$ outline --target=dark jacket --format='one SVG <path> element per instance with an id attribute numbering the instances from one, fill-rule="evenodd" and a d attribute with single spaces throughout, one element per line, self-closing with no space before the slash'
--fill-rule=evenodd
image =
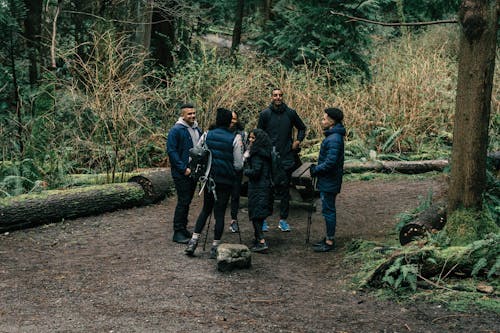
<path id="1" fill-rule="evenodd" d="M 344 139 L 346 131 L 342 124 L 336 124 L 335 126 L 329 129 L 324 132 L 326 138 L 322 141 L 317 165 L 310 168 L 311 175 L 317 177 L 317 187 L 319 191 L 324 192 L 339 193 L 341 189 L 344 159 Z"/>
<path id="2" fill-rule="evenodd" d="M 226 128 L 216 128 L 208 131 L 206 139 L 206 143 L 212 154 L 212 164 L 210 174 L 216 183 L 233 184 L 235 180 L 236 174 L 234 166 L 233 146 L 233 142 L 235 138 L 235 133 Z"/>
<path id="3" fill-rule="evenodd" d="M 306 126 L 296 112 L 283 103 L 279 108 L 275 108 L 273 104 L 259 114 L 259 118 L 257 128 L 263 129 L 270 137 L 272 143 L 276 148 L 280 154 L 283 168 L 288 171 L 294 167 L 295 163 L 295 156 L 292 150 L 293 136 L 293 127 L 297 128 L 297 140 L 302 142 L 305 137 Z"/>
<path id="4" fill-rule="evenodd" d="M 166 145 L 171 167 L 171 173 L 173 178 L 185 177 L 184 175 L 189 163 L 189 149 L 193 147 L 193 141 L 187 127 L 179 122 L 177 122 L 171 129 L 169 132 Z M 196 126 L 196 130 L 201 136 L 201 130 Z"/>
<path id="5" fill-rule="evenodd" d="M 265 218 L 272 214 L 273 202 L 271 186 L 271 157 L 269 151 L 259 150 L 259 151 L 251 153 L 250 157 L 246 160 L 244 170 L 244 175 L 248 177 L 248 210 L 250 219 Z"/>

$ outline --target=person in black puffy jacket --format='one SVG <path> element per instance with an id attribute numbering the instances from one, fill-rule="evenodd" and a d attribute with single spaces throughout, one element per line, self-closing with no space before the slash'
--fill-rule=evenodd
<path id="1" fill-rule="evenodd" d="M 272 144 L 270 139 L 266 132 L 257 128 L 252 131 L 249 135 L 249 149 L 245 154 L 245 158 L 244 175 L 248 177 L 248 208 L 249 218 L 252 222 L 254 229 L 255 240 L 251 250 L 255 252 L 264 252 L 269 248 L 263 235 L 262 227 L 264 219 L 272 214 L 273 203 L 271 179 L 271 154 Z"/>
<path id="2" fill-rule="evenodd" d="M 344 153 L 344 139 L 346 131 L 342 123 L 343 119 L 343 112 L 337 108 L 326 108 L 321 124 L 324 130 L 325 139 L 322 141 L 317 165 L 312 165 L 310 169 L 310 175 L 317 178 L 317 189 L 319 190 L 322 204 L 322 214 L 325 218 L 326 230 L 326 237 L 322 240 L 314 244 L 313 248 L 315 252 L 327 252 L 333 250 L 335 246 L 334 240 L 336 225 L 336 208 L 335 203 L 337 194 L 340 193 L 343 175 Z"/>

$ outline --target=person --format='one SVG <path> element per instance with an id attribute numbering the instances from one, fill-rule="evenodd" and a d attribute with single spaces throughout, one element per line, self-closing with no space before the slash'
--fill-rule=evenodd
<path id="1" fill-rule="evenodd" d="M 292 173 L 296 163 L 296 158 L 301 143 L 305 137 L 306 127 L 296 111 L 288 107 L 283 101 L 283 91 L 279 88 L 274 88 L 271 93 L 272 101 L 269 107 L 260 112 L 258 122 L 257 128 L 264 130 L 269 136 L 273 146 L 280 154 L 283 168 L 287 174 L 287 179 L 284 185 L 275 187 L 276 194 L 280 199 L 280 220 L 278 226 L 281 231 L 286 232 L 290 231 L 290 227 L 287 221 L 289 213 L 289 206 L 290 196 L 289 187 Z M 293 138 L 293 130 L 294 126 L 297 130 L 297 134 L 295 140 Z M 268 231 L 268 226 L 265 220 L 263 226 L 263 231 Z"/>
<path id="2" fill-rule="evenodd" d="M 241 170 L 236 170 L 236 177 L 234 185 L 231 192 L 230 212 L 231 216 L 231 222 L 229 228 L 231 232 L 236 233 L 240 231 L 238 221 L 238 214 L 240 203 L 240 199 L 241 185 L 243 174 Z M 246 151 L 246 147 L 247 135 L 242 124 L 239 120 L 238 114 L 234 110 L 232 113 L 232 118 L 230 128 L 230 130 L 237 134 L 241 135 L 243 146 L 243 151 Z"/>
<path id="3" fill-rule="evenodd" d="M 171 172 L 177 195 L 177 202 L 173 219 L 173 227 L 174 231 L 173 238 L 174 242 L 186 244 L 191 237 L 191 233 L 187 230 L 189 207 L 193 198 L 196 187 L 196 180 L 190 177 L 191 171 L 189 167 L 189 149 L 193 147 L 198 141 L 202 133 L 196 120 L 196 110 L 192 104 L 187 103 L 180 106 L 181 115 L 178 120 L 170 130 L 168 134 L 166 147 L 171 167 Z"/>
<path id="4" fill-rule="evenodd" d="M 272 214 L 273 203 L 271 183 L 271 156 L 272 144 L 270 139 L 266 132 L 257 128 L 252 131 L 249 135 L 249 148 L 245 153 L 245 160 L 244 175 L 248 177 L 248 210 L 249 218 L 252 222 L 254 229 L 254 243 L 250 251 L 259 252 L 265 252 L 268 248 L 262 229 L 263 221 Z"/>
<path id="5" fill-rule="evenodd" d="M 319 189 L 322 206 L 322 214 L 325 220 L 326 228 L 326 237 L 313 245 L 314 252 L 327 252 L 333 250 L 335 246 L 336 214 L 336 205 L 335 203 L 337 194 L 340 193 L 342 182 L 344 158 L 344 139 L 346 131 L 343 125 L 343 112 L 338 108 L 326 108 L 321 122 L 325 137 L 321 144 L 317 165 L 311 165 L 310 171 L 311 177 L 317 177 L 317 189 Z"/>
<path id="6" fill-rule="evenodd" d="M 222 108 L 218 108 L 217 111 L 215 125 L 211 127 L 207 133 L 205 142 L 212 155 L 212 164 L 208 182 L 205 186 L 204 191 L 203 207 L 197 219 L 193 233 L 185 250 L 185 254 L 193 256 L 197 246 L 200 237 L 207 220 L 213 211 L 215 219 L 214 235 L 213 242 L 210 252 L 210 258 L 215 259 L 217 254 L 217 248 L 221 241 L 224 225 L 225 212 L 236 177 L 236 171 L 242 169 L 243 165 L 243 152 L 241 136 L 229 130 L 232 117 L 232 111 Z"/>

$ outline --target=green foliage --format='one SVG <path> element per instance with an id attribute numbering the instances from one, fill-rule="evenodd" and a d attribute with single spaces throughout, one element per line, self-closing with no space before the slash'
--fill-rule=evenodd
<path id="1" fill-rule="evenodd" d="M 21 161 L 16 161 L 0 162 L 0 197 L 7 196 L 13 196 L 32 191 L 37 190 L 42 186 L 41 178 L 42 180 L 42 172 L 32 159 L 25 159 Z"/>
<path id="2" fill-rule="evenodd" d="M 320 64 L 330 69 L 334 80 L 340 80 L 352 75 L 360 75 L 369 76 L 369 72 L 367 58 L 363 51 L 369 43 L 369 30 L 366 25 L 351 23 L 345 24 L 345 18 L 332 15 L 330 11 L 336 11 L 363 17 L 363 11 L 370 10 L 370 5 L 365 1 L 365 5 L 360 7 L 358 1 L 324 1 L 320 4 L 308 2 L 297 2 L 286 0 L 276 2 L 273 9 L 274 15 L 255 42 L 263 52 L 289 66 L 303 63 L 312 64 Z"/>
<path id="3" fill-rule="evenodd" d="M 448 216 L 447 221 L 443 230 L 449 238 L 451 242 L 451 245 L 460 245 L 469 244 L 475 241 L 483 238 L 490 233 L 499 233 L 499 228 L 492 219 L 490 215 L 485 211 L 481 211 L 462 209 L 458 209 Z"/>
<path id="4" fill-rule="evenodd" d="M 392 289 L 397 289 L 407 284 L 414 292 L 417 288 L 417 275 L 419 272 L 418 266 L 414 264 L 409 264 L 404 262 L 402 257 L 396 259 L 394 263 L 386 270 L 382 281 L 387 283 Z"/>
<path id="5" fill-rule="evenodd" d="M 398 233 L 403 227 L 403 226 L 412 221 L 418 216 L 418 214 L 424 211 L 430 207 L 433 201 L 433 192 L 430 190 L 425 198 L 419 197 L 419 205 L 410 212 L 405 212 L 398 214 L 398 222 L 395 228 Z"/>

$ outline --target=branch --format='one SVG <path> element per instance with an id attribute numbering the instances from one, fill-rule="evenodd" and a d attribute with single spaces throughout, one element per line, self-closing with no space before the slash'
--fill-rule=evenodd
<path id="1" fill-rule="evenodd" d="M 458 23 L 458 21 L 456 20 L 441 20 L 437 21 L 419 22 L 411 22 L 407 23 L 401 22 L 390 23 L 375 21 L 357 17 L 352 16 L 337 12 L 331 11 L 330 12 L 331 14 L 346 17 L 352 20 L 353 21 L 357 21 L 384 26 L 394 27 L 401 26 L 421 26 L 439 24 Z"/>

